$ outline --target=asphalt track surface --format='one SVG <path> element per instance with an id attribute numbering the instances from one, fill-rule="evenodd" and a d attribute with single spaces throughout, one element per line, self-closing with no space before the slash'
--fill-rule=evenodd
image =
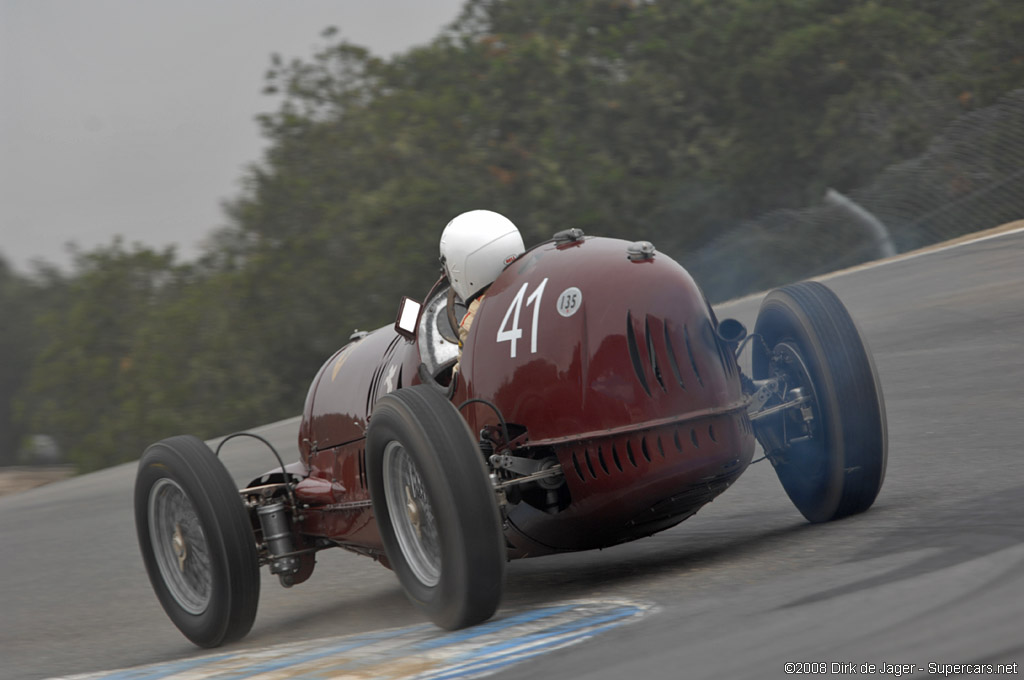
<path id="1" fill-rule="evenodd" d="M 1024 663 L 1024 408 L 1024 234 L 1019 231 L 826 278 L 858 321 L 874 352 L 888 408 L 890 455 L 886 482 L 874 507 L 865 514 L 826 525 L 809 525 L 791 505 L 767 462 L 752 466 L 731 489 L 689 521 L 656 536 L 608 550 L 511 562 L 505 597 L 495 625 L 500 627 L 571 600 L 599 608 L 623 600 L 643 610 L 626 625 L 605 628 L 576 644 L 502 667 L 495 678 L 784 678 L 787 663 L 864 664 L 911 664 L 919 677 L 953 663 Z M 164 614 L 150 588 L 136 544 L 132 507 L 134 463 L 0 498 L 0 678 L 44 678 L 154 664 L 200 664 L 210 654 L 187 643 Z M 286 591 L 264 571 L 260 608 L 253 631 L 241 642 L 218 651 L 241 658 L 283 643 L 319 647 L 309 640 L 349 636 L 416 635 L 420 643 L 448 644 L 406 601 L 392 573 L 366 559 L 339 550 L 323 552 L 311 581 Z M 236 440 L 224 457 L 239 481 L 273 467 L 269 454 Z M 292 461 L 295 457 L 295 419 L 260 428 Z M 758 299 L 749 299 L 717 309 L 753 327 Z M 359 677 L 375 677 L 372 667 Z"/>

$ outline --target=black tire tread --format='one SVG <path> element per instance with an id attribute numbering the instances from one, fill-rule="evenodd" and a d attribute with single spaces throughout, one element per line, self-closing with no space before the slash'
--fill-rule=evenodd
<path id="1" fill-rule="evenodd" d="M 135 504 L 137 533 L 149 577 L 164 609 L 186 637 L 201 647 L 215 647 L 241 639 L 250 631 L 256 616 L 260 590 L 258 557 L 251 523 L 233 480 L 224 466 L 203 441 L 191 435 L 179 435 L 162 440 L 148 447 L 141 459 L 135 492 Z M 197 618 L 179 610 L 173 599 L 163 588 L 162 579 L 151 553 L 148 523 L 148 498 L 150 486 L 162 476 L 170 476 L 182 486 L 200 517 L 212 559 L 216 556 L 225 587 L 225 602 L 212 602 L 209 620 L 201 623 Z"/>
<path id="2" fill-rule="evenodd" d="M 812 521 L 829 521 L 862 512 L 873 504 L 882 485 L 887 461 L 887 428 L 883 398 L 871 354 L 856 324 L 841 301 L 831 289 L 818 282 L 807 281 L 785 286 L 771 292 L 762 303 L 755 332 L 760 333 L 768 344 L 786 335 L 784 318 L 788 315 L 809 331 L 802 341 L 812 345 L 811 369 L 823 383 L 827 395 L 819 394 L 819 399 L 835 399 L 835 413 L 841 413 L 841 430 L 842 470 L 838 473 L 842 487 L 838 504 L 828 513 L 803 512 Z M 764 377 L 767 371 L 767 358 L 755 352 L 754 377 Z"/>
<path id="3" fill-rule="evenodd" d="M 500 602 L 504 578 L 506 554 L 497 505 L 487 472 L 473 436 L 463 418 L 449 401 L 427 385 L 416 385 L 385 395 L 374 407 L 367 442 L 367 460 L 373 504 L 389 559 L 411 600 L 441 628 L 456 629 L 479 623 L 491 617 Z M 451 540 L 467 549 L 465 565 L 443 565 L 441 593 L 419 593 L 413 577 L 403 573 L 403 559 L 399 548 L 390 546 L 387 536 L 393 536 L 384 498 L 380 456 L 386 443 L 396 434 L 396 427 L 415 434 L 416 442 L 406 442 L 405 446 L 427 446 L 437 454 L 434 466 L 417 459 L 421 474 L 432 479 L 448 500 L 444 509 L 434 507 L 446 533 L 441 542 Z"/>

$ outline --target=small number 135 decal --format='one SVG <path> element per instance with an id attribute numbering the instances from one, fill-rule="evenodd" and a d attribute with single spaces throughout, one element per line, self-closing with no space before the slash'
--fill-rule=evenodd
<path id="1" fill-rule="evenodd" d="M 560 295 L 557 301 L 557 310 L 562 317 L 571 317 L 579 310 L 582 303 L 582 293 L 580 289 L 576 287 L 570 287 L 563 291 Z"/>

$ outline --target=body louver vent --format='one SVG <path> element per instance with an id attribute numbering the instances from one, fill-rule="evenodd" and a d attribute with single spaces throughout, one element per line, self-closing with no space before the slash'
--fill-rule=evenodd
<path id="1" fill-rule="evenodd" d="M 633 368 L 638 379 L 647 396 L 651 396 L 651 391 L 649 387 L 643 364 L 641 360 L 631 312 L 627 312 L 627 327 L 626 331 L 627 345 L 628 350 Z"/>
<path id="2" fill-rule="evenodd" d="M 630 362 L 639 383 L 648 396 L 653 396 L 659 386 L 662 393 L 668 393 L 674 382 L 681 390 L 688 391 L 687 381 L 695 380 L 697 385 L 704 388 L 704 380 L 699 369 L 688 326 L 683 325 L 681 339 L 678 332 L 673 333 L 668 323 L 647 314 L 642 327 L 628 311 L 626 322 L 626 339 Z M 730 368 L 726 359 L 720 356 L 727 373 Z M 688 367 L 679 361 L 680 356 L 688 360 Z M 684 378 L 684 371 L 693 375 Z"/>

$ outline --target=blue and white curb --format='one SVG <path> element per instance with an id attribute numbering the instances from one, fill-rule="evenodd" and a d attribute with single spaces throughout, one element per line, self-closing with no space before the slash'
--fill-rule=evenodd
<path id="1" fill-rule="evenodd" d="M 119 670 L 69 676 L 63 680 L 263 680 L 345 678 L 392 680 L 448 680 L 476 678 L 492 674 L 518 663 L 579 643 L 616 628 L 634 622 L 652 610 L 651 605 L 625 600 L 587 600 L 570 602 L 509 614 L 471 628 L 447 633 L 427 624 L 363 634 L 283 644 L 257 650 L 243 650 Z"/>

